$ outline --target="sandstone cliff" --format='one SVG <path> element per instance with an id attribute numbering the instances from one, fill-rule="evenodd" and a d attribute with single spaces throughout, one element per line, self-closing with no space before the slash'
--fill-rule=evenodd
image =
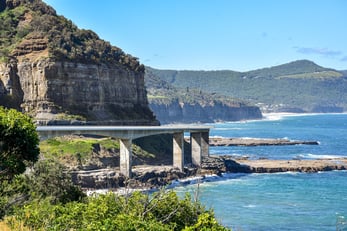
<path id="1" fill-rule="evenodd" d="M 197 103 L 192 104 L 184 103 L 180 103 L 177 99 L 168 104 L 151 101 L 150 103 L 150 107 L 155 113 L 157 118 L 162 124 L 171 123 L 195 123 L 193 122 L 209 123 L 221 121 L 235 121 L 246 120 L 261 119 L 262 115 L 260 109 L 254 106 L 232 106 L 225 104 L 221 102 L 214 102 L 208 105 L 204 105 Z"/>
<path id="2" fill-rule="evenodd" d="M 194 123 L 196 122 L 207 123 L 219 121 L 232 121 L 262 119 L 262 114 L 259 108 L 255 106 L 249 105 L 241 100 L 216 94 L 207 93 L 200 90 L 187 88 L 183 89 L 177 88 L 155 75 L 152 68 L 146 67 L 145 83 L 147 88 L 150 107 L 154 112 L 159 121 L 164 124 L 169 123 Z"/>
<path id="3" fill-rule="evenodd" d="M 157 125 L 158 123 L 149 107 L 144 84 L 144 68 L 136 58 L 126 54 L 120 49 L 102 40 L 92 31 L 78 29 L 72 22 L 61 16 L 57 16 L 54 10 L 39 0 L 0 0 L 0 29 L 1 33 L 0 48 L 0 105 L 16 108 L 30 114 L 41 124 L 62 124 L 77 123 L 127 125 Z"/>

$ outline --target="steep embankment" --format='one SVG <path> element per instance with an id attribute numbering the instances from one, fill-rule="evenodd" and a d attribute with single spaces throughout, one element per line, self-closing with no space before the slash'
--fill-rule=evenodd
<path id="1" fill-rule="evenodd" d="M 297 61 L 273 67 L 246 72 L 224 71 L 198 71 L 152 70 L 153 74 L 176 87 L 186 87 L 198 89 L 210 93 L 217 93 L 236 98 L 245 100 L 261 107 L 263 112 L 338 112 L 347 111 L 347 77 L 346 72 L 322 67 L 308 60 Z"/>
<path id="2" fill-rule="evenodd" d="M 56 14 L 55 10 L 39 0 L 0 0 L 0 29 L 1 33 L 0 48 L 0 104 L 19 109 L 31 114 L 41 124 L 64 123 L 80 123 L 149 125 L 158 124 L 152 112 L 149 108 L 144 83 L 144 66 L 139 63 L 137 59 L 125 53 L 120 49 L 99 38 L 94 32 L 77 28 L 70 20 Z"/>
<path id="3" fill-rule="evenodd" d="M 259 108 L 255 106 L 249 105 L 240 100 L 216 94 L 209 93 L 187 87 L 183 88 L 179 88 L 175 87 L 163 80 L 162 80 L 152 72 L 153 68 L 146 67 L 145 83 L 147 88 L 150 106 L 161 123 L 183 123 L 204 122 L 227 121 L 232 121 L 256 119 L 263 118 Z"/>

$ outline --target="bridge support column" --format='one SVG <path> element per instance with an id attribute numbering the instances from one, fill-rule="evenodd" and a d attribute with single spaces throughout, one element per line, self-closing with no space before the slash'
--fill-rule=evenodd
<path id="1" fill-rule="evenodd" d="M 209 131 L 205 132 L 202 132 L 201 135 L 201 150 L 202 156 L 209 156 Z"/>
<path id="2" fill-rule="evenodd" d="M 132 168 L 132 140 L 130 139 L 119 139 L 120 145 L 120 172 L 124 175 L 129 178 L 131 178 Z"/>
<path id="3" fill-rule="evenodd" d="M 202 145 L 201 147 L 202 139 L 202 134 L 199 132 L 195 132 L 190 134 L 191 153 L 192 155 L 192 164 L 195 166 L 199 166 L 201 165 L 202 153 Z"/>
<path id="4" fill-rule="evenodd" d="M 179 168 L 182 172 L 184 168 L 184 133 L 182 132 L 178 132 L 180 133 L 174 133 L 173 136 L 173 166 Z"/>

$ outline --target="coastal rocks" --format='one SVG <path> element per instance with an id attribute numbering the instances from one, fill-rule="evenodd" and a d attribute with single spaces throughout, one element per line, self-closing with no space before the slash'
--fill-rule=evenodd
<path id="1" fill-rule="evenodd" d="M 210 137 L 209 142 L 210 146 L 258 146 L 279 145 L 319 145 L 319 142 L 315 141 L 301 141 L 297 140 L 279 139 L 274 139 L 252 138 L 236 138 L 216 137 Z"/>
<path id="2" fill-rule="evenodd" d="M 287 172 L 289 171 L 294 172 L 307 172 L 307 173 L 323 171 L 342 170 L 347 170 L 347 158 L 340 158 L 338 159 L 329 159 L 307 160 L 240 160 L 238 161 L 241 165 L 248 166 L 251 172 L 256 173 L 266 173 Z"/>
<path id="3" fill-rule="evenodd" d="M 204 157 L 200 168 L 185 168 L 183 172 L 178 169 L 168 165 L 157 166 L 141 165 L 133 167 L 133 175 L 131 179 L 127 178 L 119 173 L 119 168 L 107 168 L 92 170 L 79 170 L 71 171 L 73 181 L 85 189 L 115 189 L 119 188 L 140 189 L 148 189 L 166 186 L 175 181 L 181 179 L 194 176 L 202 177 L 202 180 L 205 176 L 214 175 L 223 176 L 223 173 L 261 173 L 296 172 L 304 172 L 308 173 L 324 171 L 341 170 L 347 170 L 347 158 L 333 159 L 307 160 L 258 160 L 236 159 L 230 156 L 210 156 Z"/>
<path id="4" fill-rule="evenodd" d="M 203 160 L 200 171 L 200 174 L 205 175 L 211 175 L 213 174 L 221 176 L 223 172 L 224 173 L 228 172 L 233 173 L 251 173 L 251 171 L 248 166 L 242 165 L 232 158 L 228 156 L 210 156 L 208 157 L 204 157 Z"/>
<path id="5" fill-rule="evenodd" d="M 141 189 L 166 186 L 173 181 L 184 178 L 192 176 L 196 174 L 196 169 L 190 168 L 185 168 L 184 173 L 178 169 L 171 166 L 138 166 L 133 169 L 133 175 L 131 179 L 127 178 L 119 173 L 119 169 L 115 168 L 111 168 L 92 170 L 85 170 L 71 171 L 72 179 L 74 183 L 79 185 L 83 188 L 88 189 L 110 189 L 115 188 L 126 187 L 134 189 Z"/>
<path id="6" fill-rule="evenodd" d="M 213 174 L 220 175 L 227 172 L 232 173 L 267 173 L 288 172 L 288 171 L 295 172 L 305 172 L 309 173 L 322 171 L 343 170 L 347 170 L 347 158 L 329 159 L 305 160 L 277 160 L 261 159 L 257 160 L 239 159 L 235 159 L 230 156 L 211 156 L 203 158 L 203 162 L 201 166 L 200 173 L 203 174 Z"/>

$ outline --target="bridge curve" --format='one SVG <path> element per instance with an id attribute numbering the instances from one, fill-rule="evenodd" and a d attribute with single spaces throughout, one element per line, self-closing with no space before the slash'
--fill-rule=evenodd
<path id="1" fill-rule="evenodd" d="M 132 140 L 142 137 L 161 134 L 173 134 L 173 165 L 181 170 L 184 168 L 184 132 L 190 132 L 190 141 L 192 157 L 192 164 L 198 166 L 201 164 L 202 156 L 209 156 L 209 131 L 212 127 L 211 126 L 189 125 L 170 125 L 168 126 L 37 126 L 37 131 L 41 140 L 47 139 L 60 136 L 76 134 L 81 135 L 94 135 L 119 138 L 120 142 L 120 170 L 126 177 L 131 177 L 132 159 Z"/>
<path id="2" fill-rule="evenodd" d="M 171 126 L 38 126 L 36 130 L 39 134 L 41 140 L 43 140 L 55 137 L 74 134 L 81 134 L 98 135 L 102 136 L 118 138 L 123 139 L 136 139 L 142 137 L 161 134 L 172 134 L 182 132 L 208 132 L 212 127 L 208 126 L 204 126 L 192 125 L 188 126 L 178 125 L 173 125 Z"/>

